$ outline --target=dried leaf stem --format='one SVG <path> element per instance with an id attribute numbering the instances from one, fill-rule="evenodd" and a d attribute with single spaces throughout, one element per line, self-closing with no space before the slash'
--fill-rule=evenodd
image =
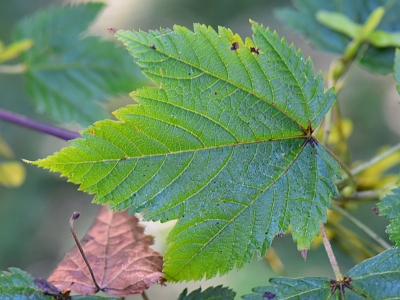
<path id="1" fill-rule="evenodd" d="M 335 275 L 336 281 L 342 281 L 343 279 L 343 275 L 342 275 L 338 264 L 335 256 L 332 249 L 328 236 L 327 236 L 325 227 L 323 223 L 321 223 L 320 230 L 320 231 L 322 235 L 323 243 L 329 259 L 331 265 L 333 269 Z"/>
<path id="2" fill-rule="evenodd" d="M 96 293 L 102 289 L 98 285 L 91 267 L 87 259 L 79 240 L 76 235 L 74 228 L 74 222 L 78 217 L 79 219 L 80 213 L 78 212 L 74 212 L 71 217 L 69 223 L 70 230 L 78 248 L 88 268 L 95 286 L 97 290 Z"/>
<path id="3" fill-rule="evenodd" d="M 369 227 L 353 216 L 344 209 L 337 205 L 333 204 L 333 209 L 345 217 L 360 229 L 370 237 L 381 246 L 386 249 L 389 249 L 391 246 L 385 241 L 376 233 L 372 230 Z"/>

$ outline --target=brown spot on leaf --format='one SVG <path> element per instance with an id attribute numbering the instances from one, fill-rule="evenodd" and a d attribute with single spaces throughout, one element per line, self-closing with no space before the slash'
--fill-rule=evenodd
<path id="1" fill-rule="evenodd" d="M 229 49 L 234 50 L 240 49 L 239 48 L 239 43 L 237 42 L 233 42 L 231 48 Z"/>
<path id="2" fill-rule="evenodd" d="M 259 49 L 254 47 L 250 47 L 250 51 L 253 53 L 259 54 Z"/>
<path id="3" fill-rule="evenodd" d="M 162 265 L 163 261 L 162 255 L 148 247 L 153 244 L 153 237 L 144 234 L 144 228 L 138 225 L 138 219 L 133 215 L 129 215 L 125 212 L 112 212 L 102 207 L 92 226 L 82 240 L 82 247 L 93 270 L 94 275 L 101 291 L 113 296 L 122 297 L 141 293 L 155 283 L 163 283 Z M 78 248 L 74 247 L 67 254 L 47 280 L 62 291 L 73 291 L 79 294 L 94 294 L 97 290 L 86 265 Z"/>

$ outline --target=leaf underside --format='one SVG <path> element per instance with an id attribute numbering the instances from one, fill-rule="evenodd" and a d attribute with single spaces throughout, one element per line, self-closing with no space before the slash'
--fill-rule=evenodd
<path id="1" fill-rule="evenodd" d="M 400 1 L 374 0 L 356 0 L 348 1 L 336 0 L 330 1 L 308 0 L 293 0 L 296 10 L 292 9 L 281 9 L 277 11 L 277 17 L 284 22 L 286 26 L 303 34 L 312 43 L 315 48 L 326 51 L 342 54 L 351 40 L 349 37 L 342 33 L 328 28 L 317 21 L 316 17 L 317 11 L 324 11 L 342 13 L 355 23 L 362 25 L 375 8 L 382 6 L 386 8 L 386 12 L 376 30 L 391 32 L 400 32 L 400 24 L 398 21 L 398 16 L 400 12 Z M 360 64 L 372 71 L 385 74 L 393 72 L 393 60 L 395 51 L 394 47 L 379 48 L 369 45 L 367 50 L 360 61 Z"/>
<path id="2" fill-rule="evenodd" d="M 116 47 L 113 42 L 101 40 L 97 37 L 89 36 L 82 39 L 82 34 L 96 17 L 104 6 L 100 3 L 87 3 L 89 4 L 60 7 L 55 7 L 42 11 L 23 21 L 16 28 L 12 37 L 16 41 L 28 38 L 34 41 L 33 47 L 21 55 L 21 59 L 27 67 L 26 75 L 27 89 L 37 111 L 47 115 L 57 122 L 77 122 L 84 125 L 88 125 L 107 116 L 105 109 L 98 102 L 105 101 L 112 95 L 131 92 L 132 88 L 132 82 L 138 71 L 124 49 Z"/>
<path id="3" fill-rule="evenodd" d="M 390 223 L 387 227 L 386 231 L 389 235 L 391 240 L 396 243 L 396 247 L 400 245 L 400 186 L 392 191 L 394 194 L 387 195 L 383 198 L 381 200 L 377 205 L 379 209 L 379 215 L 386 217 L 389 221 L 390 219 Z"/>
<path id="4" fill-rule="evenodd" d="M 239 268 L 252 259 L 254 252 L 262 256 L 276 235 L 290 227 L 299 249 L 307 249 L 319 229 L 319 223 L 326 221 L 326 208 L 330 207 L 330 197 L 337 194 L 332 178 L 339 177 L 339 165 L 311 135 L 335 100 L 332 89 L 325 93 L 321 75 L 315 77 L 311 61 L 303 59 L 302 53 L 259 24 L 253 22 L 253 41 L 248 38 L 244 41 L 223 26 L 216 32 L 210 27 L 195 24 L 194 31 L 176 25 L 173 30 L 142 32 L 118 31 L 115 36 L 122 41 L 141 68 L 144 74 L 157 84 L 159 88 L 145 88 L 132 93 L 132 98 L 139 103 L 117 110 L 114 114 L 119 121 L 104 120 L 82 132 L 83 138 L 72 141 L 70 146 L 47 158 L 33 163 L 68 176 L 69 181 L 79 184 L 81 190 L 95 194 L 94 203 L 108 203 L 112 209 L 130 208 L 131 213 L 145 210 L 145 219 L 166 221 L 180 219 L 167 238 L 168 247 L 165 256 L 164 272 L 169 281 L 194 280 L 226 273 L 235 266 Z"/>
<path id="5" fill-rule="evenodd" d="M 338 285 L 336 281 L 325 278 L 272 278 L 270 281 L 273 286 L 258 287 L 253 289 L 254 294 L 246 295 L 242 298 L 246 300 L 267 299 L 310 299 L 331 300 L 338 299 L 352 300 L 379 299 L 383 300 L 388 299 L 399 299 L 400 291 L 400 249 L 396 248 L 391 248 L 372 258 L 366 260 L 351 269 L 346 276 L 341 294 L 340 288 L 334 289 L 333 287 Z M 344 298 L 340 297 L 343 293 Z"/>

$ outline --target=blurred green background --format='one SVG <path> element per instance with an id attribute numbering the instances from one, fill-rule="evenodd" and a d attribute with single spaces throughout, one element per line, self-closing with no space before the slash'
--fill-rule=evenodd
<path id="1" fill-rule="evenodd" d="M 95 217 L 99 207 L 90 203 L 92 196 L 77 191 L 77 186 L 68 183 L 58 175 L 26 164 L 27 177 L 22 187 L 11 189 L 0 186 L 0 269 L 5 270 L 9 267 L 17 267 L 42 277 L 46 278 L 68 250 L 74 245 L 68 229 L 68 220 L 73 211 L 81 211 L 81 217 L 76 223 L 78 235 L 83 236 Z M 218 1 L 160 0 L 106 0 L 108 5 L 89 32 L 109 38 L 107 27 L 144 30 L 171 27 L 175 24 L 191 27 L 194 22 L 204 23 L 215 27 L 221 25 L 230 28 L 244 37 L 252 35 L 248 19 L 253 19 L 276 31 L 290 43 L 303 50 L 304 55 L 312 58 L 316 70 L 327 71 L 333 55 L 315 51 L 299 36 L 283 28 L 273 15 L 274 8 L 292 5 L 290 1 L 266 0 L 222 0 Z M 353 120 L 354 130 L 350 140 L 351 153 L 354 160 L 368 159 L 383 145 L 392 145 L 398 142 L 400 133 L 400 110 L 392 76 L 376 76 L 354 67 L 352 75 L 339 98 L 343 115 Z M 232 287 L 239 296 L 250 292 L 253 287 L 267 284 L 270 277 L 277 276 L 265 260 L 255 260 L 243 269 L 209 281 L 184 284 L 170 284 L 166 287 L 154 286 L 147 293 L 150 299 L 175 299 L 186 286 L 190 291 L 201 286 L 204 290 L 207 286 L 221 284 Z M 275 240 L 272 245 L 285 266 L 283 276 L 319 276 L 334 277 L 323 247 L 310 250 L 307 262 L 303 261 L 289 234 Z M 47 156 L 67 145 L 64 141 L 9 124 L 0 121 L 0 133 L 13 150 L 16 158 L 34 160 Z M 0 107 L 46 123 L 53 124 L 46 116 L 36 114 L 26 91 L 23 75 L 0 75 Z M 19 20 L 51 5 L 85 2 L 84 1 L 15 0 L 0 2 L 0 39 L 9 44 L 12 29 Z M 371 213 L 372 204 L 363 204 L 355 214 L 384 237 L 385 220 Z M 147 232 L 156 236 L 155 248 L 163 253 L 165 236 L 173 224 L 148 223 Z M 341 268 L 344 273 L 356 263 L 334 244 Z M 123 96 L 109 103 L 110 111 L 131 102 L 128 96 Z M 68 127 L 73 130 L 81 129 L 76 125 Z M 137 295 L 131 299 L 141 299 Z M 343 222 L 347 226 L 352 228 L 350 224 Z"/>

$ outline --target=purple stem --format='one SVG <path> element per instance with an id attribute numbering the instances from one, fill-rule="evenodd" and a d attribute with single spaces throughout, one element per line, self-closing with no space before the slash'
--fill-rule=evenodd
<path id="1" fill-rule="evenodd" d="M 0 110 L 0 119 L 14 124 L 44 133 L 66 140 L 71 140 L 80 137 L 78 133 L 70 131 L 60 128 L 48 125 L 29 119 L 24 116 L 20 115 L 1 109 Z"/>

